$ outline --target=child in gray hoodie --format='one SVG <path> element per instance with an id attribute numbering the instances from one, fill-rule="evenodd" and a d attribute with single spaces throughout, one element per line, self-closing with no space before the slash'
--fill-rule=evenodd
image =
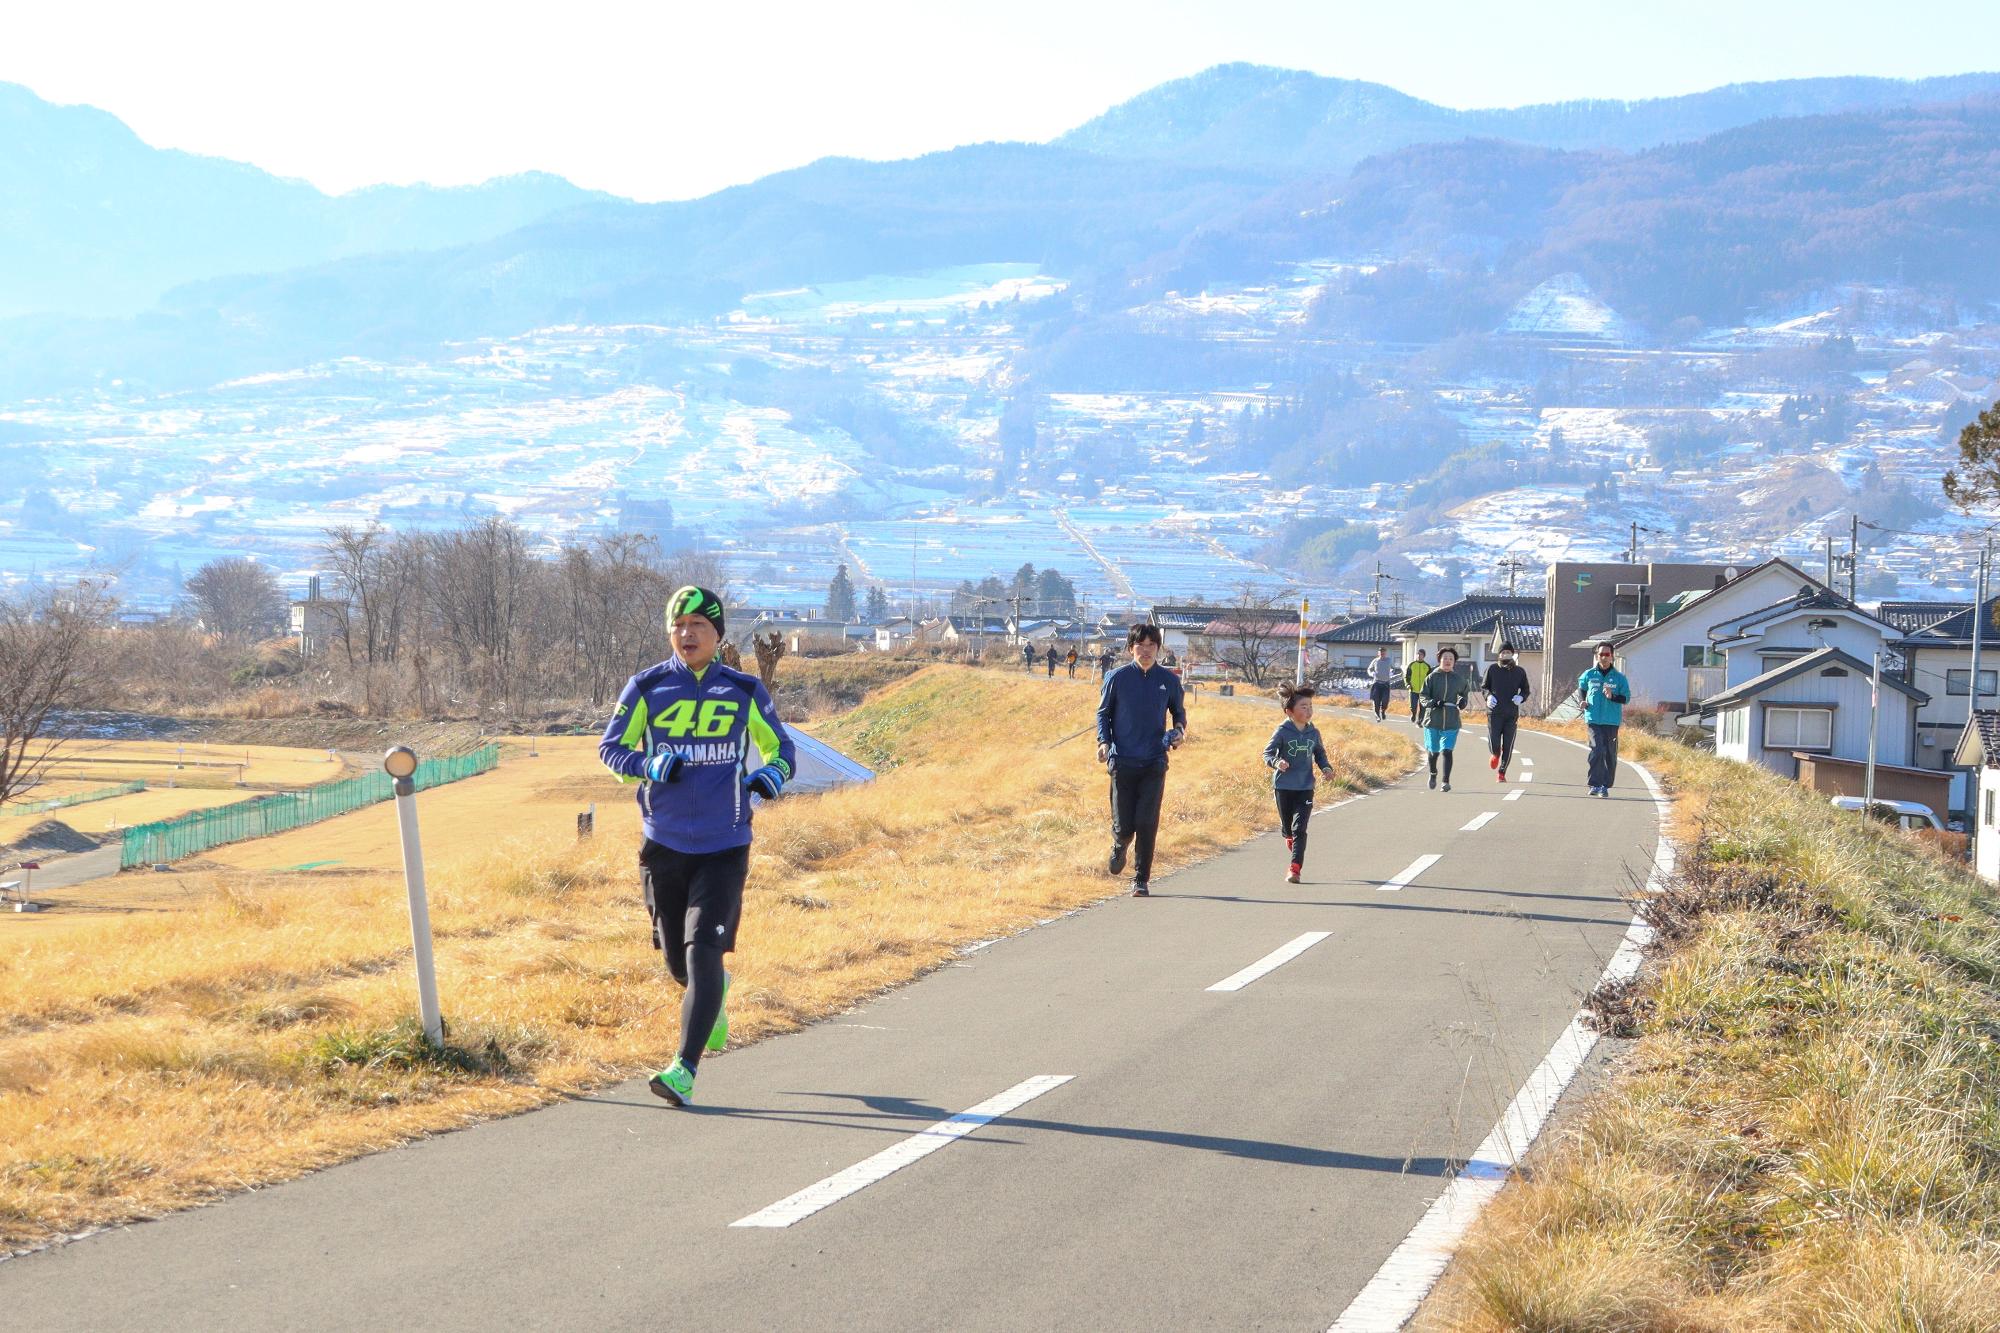
<path id="1" fill-rule="evenodd" d="M 1274 770 L 1273 784 L 1281 826 L 1291 853 L 1287 882 L 1299 883 L 1315 789 L 1315 765 L 1321 776 L 1331 777 L 1332 771 L 1318 729 L 1312 725 L 1314 691 L 1311 686 L 1286 683 L 1277 691 L 1286 716 L 1264 749 L 1265 762 Z"/>

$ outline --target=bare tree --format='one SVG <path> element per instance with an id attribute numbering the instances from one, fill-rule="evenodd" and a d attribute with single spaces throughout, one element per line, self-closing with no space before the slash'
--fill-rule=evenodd
<path id="1" fill-rule="evenodd" d="M 0 602 L 0 802 L 8 801 L 34 785 L 58 746 L 68 738 L 59 720 L 60 712 L 83 703 L 100 679 L 100 637 L 110 614 L 111 600 L 103 587 L 82 583 L 31 599 Z"/>
<path id="2" fill-rule="evenodd" d="M 287 603 L 274 574 L 266 567 L 246 557 L 225 557 L 207 562 L 185 581 L 184 590 L 205 629 L 232 638 L 276 633 L 285 624 Z"/>
<path id="3" fill-rule="evenodd" d="M 1269 592 L 1246 583 L 1209 628 L 1217 660 L 1257 687 L 1279 676 L 1296 651 L 1297 623 L 1293 595 L 1287 591 Z"/>

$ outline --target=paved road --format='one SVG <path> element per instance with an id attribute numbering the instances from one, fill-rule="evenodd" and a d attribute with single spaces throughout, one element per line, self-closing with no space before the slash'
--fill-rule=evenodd
<path id="1" fill-rule="evenodd" d="M 1152 900 L 1121 899 L 992 946 L 854 1013 L 705 1065 L 697 1110 L 667 1109 L 636 1084 L 358 1161 L 292 1183 L 0 1265 L 0 1305 L 19 1328 L 627 1328 L 1326 1328 L 1415 1222 L 1573 1015 L 1631 918 L 1619 896 L 1650 862 L 1657 828 L 1654 805 L 1632 773 L 1609 803 L 1585 796 L 1580 750 L 1528 734 L 1529 784 L 1498 789 L 1474 747 L 1452 795 L 1423 791 L 1420 777 L 1316 817 L 1306 884 L 1285 885 L 1283 842 L 1271 836 L 1158 883 Z M 914 1139 L 937 1150 L 787 1226 L 739 1226 L 792 1196 L 1010 1090 L 1019 1106 L 963 1136 Z M 1303 937 L 1304 950 L 1233 991 L 1208 989 Z M 1382 889 L 1427 855 L 1439 858 L 1401 888 Z"/>
<path id="2" fill-rule="evenodd" d="M 115 841 L 91 851 L 57 856 L 40 862 L 42 868 L 32 873 L 29 893 L 65 887 L 117 875 L 120 871 L 123 844 Z M 12 881 L 23 877 L 23 871 L 0 870 L 0 880 Z M 18 852 L 16 856 L 32 857 Z"/>

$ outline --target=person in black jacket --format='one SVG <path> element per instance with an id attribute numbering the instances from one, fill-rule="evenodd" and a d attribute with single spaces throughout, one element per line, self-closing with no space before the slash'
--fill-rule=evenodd
<path id="1" fill-rule="evenodd" d="M 1516 663 L 1516 649 L 1510 641 L 1501 645 L 1498 661 L 1487 668 L 1482 686 L 1488 713 L 1490 768 L 1495 770 L 1499 782 L 1506 783 L 1508 766 L 1514 754 L 1520 710 L 1531 692 L 1527 672 Z"/>

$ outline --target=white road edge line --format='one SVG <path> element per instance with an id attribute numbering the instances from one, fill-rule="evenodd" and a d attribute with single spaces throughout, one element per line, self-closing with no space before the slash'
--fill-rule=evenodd
<path id="1" fill-rule="evenodd" d="M 974 1107 L 943 1120 L 838 1173 L 753 1214 L 730 1224 L 732 1228 L 786 1228 L 881 1180 L 1047 1092 L 1072 1080 L 1073 1075 L 1036 1075 Z"/>
<path id="2" fill-rule="evenodd" d="M 1417 1312 L 1421 1304 L 1445 1270 L 1459 1242 L 1539 1134 L 1555 1104 L 1599 1040 L 1595 1028 L 1578 1013 L 1518 1093 L 1494 1129 L 1379 1270 L 1330 1327 L 1329 1333 L 1397 1333 Z M 1667 831 L 1669 806 L 1654 776 L 1641 765 L 1631 764 L 1644 780 L 1656 805 L 1660 836 L 1646 891 L 1655 893 L 1674 869 L 1675 852 Z M 1628 979 L 1635 975 L 1652 932 L 1636 915 L 1601 976 L 1600 984 Z M 1560 736 L 1551 739 L 1587 748 Z"/>
<path id="3" fill-rule="evenodd" d="M 1388 881 L 1378 884 L 1378 891 L 1398 891 L 1405 887 L 1435 864 L 1441 859 L 1441 854 L 1427 854 L 1420 857 L 1396 876 Z"/>
<path id="4" fill-rule="evenodd" d="M 1318 931 L 1302 934 L 1256 962 L 1206 989 L 1211 992 L 1231 992 L 1240 990 L 1256 980 L 1302 954 L 1307 950 L 1330 936 L 1332 932 Z"/>
<path id="5" fill-rule="evenodd" d="M 1520 799 L 1525 795 L 1525 791 L 1517 790 L 1510 793 L 1503 798 L 1504 801 L 1516 801 Z"/>
<path id="6" fill-rule="evenodd" d="M 1496 811 L 1487 811 L 1476 816 L 1461 827 L 1460 832 L 1476 832 L 1495 819 L 1500 812 Z"/>

